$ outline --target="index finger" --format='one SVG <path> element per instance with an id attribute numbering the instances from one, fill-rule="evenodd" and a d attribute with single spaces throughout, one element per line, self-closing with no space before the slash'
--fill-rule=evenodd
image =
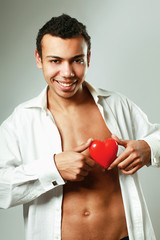
<path id="1" fill-rule="evenodd" d="M 96 163 L 92 158 L 86 157 L 86 158 L 85 162 L 88 166 L 93 167 L 97 164 Z"/>
<path id="2" fill-rule="evenodd" d="M 115 167 L 120 163 L 129 157 L 129 152 L 126 148 L 124 151 L 124 152 L 121 153 L 114 161 L 109 167 L 108 170 L 110 170 Z"/>

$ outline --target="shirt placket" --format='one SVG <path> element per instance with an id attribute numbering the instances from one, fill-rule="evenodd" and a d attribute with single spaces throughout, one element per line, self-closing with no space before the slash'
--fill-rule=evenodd
<path id="1" fill-rule="evenodd" d="M 111 133 L 116 134 L 121 137 L 121 136 L 117 123 L 109 106 L 105 102 L 103 99 L 99 98 L 96 102 L 97 105 L 104 120 L 106 124 L 106 125 L 110 131 Z"/>
<path id="2" fill-rule="evenodd" d="M 55 219 L 56 219 L 54 227 L 54 239 L 57 240 L 61 240 L 61 227 L 62 211 L 62 199 L 63 189 L 61 186 L 57 192 L 57 199 L 55 209 Z"/>
<path id="3" fill-rule="evenodd" d="M 54 220 L 55 218 L 53 229 L 54 227 L 54 237 L 53 239 L 57 240 L 61 240 L 61 226 L 62 210 L 62 206 L 63 190 L 63 186 L 58 186 L 55 191 L 56 191 L 56 197 L 57 197 L 55 205 L 54 216 Z M 53 125 L 52 126 L 57 129 L 57 133 L 59 136 L 59 138 L 57 142 L 59 142 L 59 144 L 56 144 L 60 146 L 57 148 L 59 151 L 60 153 L 62 150 L 62 146 L 60 134 L 55 122 L 54 118 L 49 110 L 47 110 L 47 114 L 50 119 L 51 120 Z"/>

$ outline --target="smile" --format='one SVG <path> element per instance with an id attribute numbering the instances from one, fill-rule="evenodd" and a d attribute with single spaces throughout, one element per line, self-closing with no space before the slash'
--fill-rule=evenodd
<path id="1" fill-rule="evenodd" d="M 58 82 L 59 84 L 65 87 L 68 87 L 72 85 L 74 83 L 66 83 Z"/>
<path id="2" fill-rule="evenodd" d="M 64 87 L 69 87 L 73 85 L 77 80 L 74 81 L 70 83 L 63 82 L 57 81 L 58 83 L 59 84 Z"/>

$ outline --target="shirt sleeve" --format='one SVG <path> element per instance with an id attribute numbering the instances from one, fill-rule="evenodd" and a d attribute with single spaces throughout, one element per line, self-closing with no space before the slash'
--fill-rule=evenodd
<path id="1" fill-rule="evenodd" d="M 155 167 L 160 167 L 160 125 L 158 124 L 153 124 L 149 122 L 147 117 L 145 113 L 135 104 L 132 101 L 128 100 L 127 99 L 130 108 L 130 112 L 132 121 L 132 126 L 134 137 L 135 139 L 139 140 L 143 140 L 147 142 L 151 149 L 151 165 Z"/>
<path id="2" fill-rule="evenodd" d="M 54 152 L 52 156 L 48 156 L 38 159 L 34 159 L 26 164 L 23 162 L 19 145 L 19 139 L 18 139 L 16 126 L 12 120 L 12 124 L 7 124 L 7 120 L 4 125 L 3 123 L 0 128 L 0 208 L 8 208 L 17 205 L 26 203 L 31 201 L 38 197 L 42 194 L 61 185 L 65 184 L 64 180 L 59 173 L 55 165 L 54 158 Z"/>

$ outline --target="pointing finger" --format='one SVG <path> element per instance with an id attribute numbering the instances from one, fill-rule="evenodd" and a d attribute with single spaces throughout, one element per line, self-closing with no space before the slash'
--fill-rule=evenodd
<path id="1" fill-rule="evenodd" d="M 119 145 L 126 147 L 128 142 L 128 140 L 123 140 L 118 138 L 116 135 L 112 134 L 112 136 L 111 136 L 118 144 Z"/>
<path id="2" fill-rule="evenodd" d="M 86 143 L 81 144 L 83 145 L 77 146 L 75 149 L 74 147 L 74 151 L 80 153 L 86 150 L 90 145 L 93 140 L 92 138 L 89 138 Z"/>

